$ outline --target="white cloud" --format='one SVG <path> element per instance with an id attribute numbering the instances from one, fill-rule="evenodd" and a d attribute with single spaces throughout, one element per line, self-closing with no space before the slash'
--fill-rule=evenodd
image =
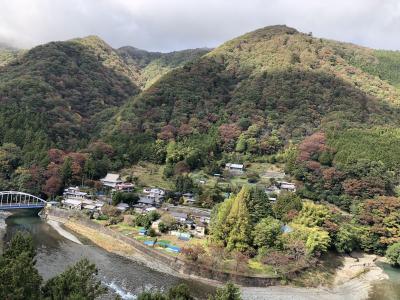
<path id="1" fill-rule="evenodd" d="M 317 36 L 347 41 L 378 48 L 400 49 L 400 2 L 396 0 L 296 0 L 127 0 L 0 0 L 0 40 L 22 47 L 28 47 L 54 40 L 61 40 L 93 34 L 99 35 L 113 46 L 131 45 L 150 50 L 171 50 L 206 46 L 213 47 L 233 37 L 260 27 L 277 24 L 286 24 L 306 32 L 311 31 Z"/>

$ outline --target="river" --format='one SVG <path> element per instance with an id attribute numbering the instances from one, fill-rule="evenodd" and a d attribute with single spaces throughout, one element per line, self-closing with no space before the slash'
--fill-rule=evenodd
<path id="1" fill-rule="evenodd" d="M 369 296 L 368 300 L 400 300 L 400 269 L 391 267 L 389 264 L 380 262 L 378 264 L 385 272 L 389 277 L 389 279 L 380 281 L 374 284 Z"/>
<path id="2" fill-rule="evenodd" d="M 196 297 L 204 300 L 214 289 L 207 285 L 194 281 L 181 279 L 168 274 L 155 271 L 141 264 L 112 253 L 107 252 L 93 244 L 89 241 L 78 236 L 79 240 L 84 244 L 81 245 L 73 242 L 63 237 L 54 229 L 48 224 L 38 217 L 14 216 L 7 216 L 5 220 L 6 228 L 0 219 L 0 231 L 6 232 L 3 241 L 9 240 L 17 230 L 23 230 L 28 231 L 32 234 L 37 251 L 37 268 L 45 280 L 57 275 L 80 259 L 86 257 L 98 267 L 100 280 L 108 287 L 109 293 L 101 299 L 114 299 L 116 294 L 120 295 L 123 299 L 136 299 L 136 295 L 144 290 L 158 289 L 165 290 L 169 287 L 183 282 L 187 284 Z"/>

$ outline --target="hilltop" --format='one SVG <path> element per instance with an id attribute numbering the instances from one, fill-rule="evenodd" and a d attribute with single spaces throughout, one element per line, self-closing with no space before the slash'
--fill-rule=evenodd
<path id="1" fill-rule="evenodd" d="M 228 161 L 249 162 L 261 160 L 286 162 L 287 171 L 301 183 L 300 194 L 306 198 L 320 200 L 328 200 L 348 210 L 354 199 L 364 199 L 380 195 L 393 195 L 396 182 L 391 174 L 400 174 L 397 167 L 400 161 L 395 154 L 389 155 L 391 147 L 400 143 L 400 136 L 395 128 L 399 126 L 400 114 L 400 94 L 398 72 L 400 67 L 399 52 L 368 49 L 356 45 L 317 38 L 285 26 L 270 26 L 243 35 L 225 43 L 199 58 L 169 72 L 145 90 L 125 103 L 103 129 L 102 136 L 115 150 L 120 164 L 128 165 L 143 160 L 166 164 L 165 176 L 173 176 L 184 170 L 192 171 L 199 169 L 211 172 Z"/>
<path id="2" fill-rule="evenodd" d="M 211 127 L 215 124 L 235 124 L 244 119 L 252 124 L 258 123 L 266 135 L 276 130 L 284 140 L 299 140 L 315 131 L 322 126 L 334 126 L 349 127 L 359 124 L 367 125 L 388 123 L 397 124 L 400 100 L 400 91 L 396 86 L 398 80 L 392 70 L 400 66 L 399 53 L 384 52 L 390 59 L 390 63 L 382 58 L 381 52 L 347 44 L 312 37 L 285 26 L 273 26 L 257 30 L 227 42 L 198 59 L 187 64 L 183 67 L 168 73 L 146 90 L 126 103 L 121 109 L 110 128 L 114 132 L 119 132 L 123 125 L 124 131 L 139 132 L 145 128 L 157 134 L 168 124 L 178 129 L 182 124 L 188 124 L 195 132 Z"/>
<path id="3" fill-rule="evenodd" d="M 35 47 L 29 50 L 18 50 L 7 47 L 0 49 L 0 118 L 1 129 L 0 134 L 0 141 L 4 143 L 11 142 L 23 148 L 27 157 L 44 157 L 47 150 L 51 147 L 73 150 L 81 148 L 99 132 L 106 120 L 112 117 L 116 109 L 122 105 L 131 97 L 139 93 L 144 82 L 153 80 L 152 76 L 157 76 L 180 65 L 196 56 L 185 52 L 173 54 L 159 54 L 146 64 L 127 62 L 126 57 L 95 35 L 66 41 L 53 42 Z M 154 70 L 153 75 L 148 70 L 143 80 L 143 68 L 150 64 Z"/>
<path id="4" fill-rule="evenodd" d="M 66 149 L 75 148 L 82 139 L 89 139 L 94 130 L 102 122 L 102 117 L 108 110 L 119 106 L 129 97 L 136 94 L 140 91 L 135 85 L 128 68 L 125 68 L 118 56 L 104 44 L 93 46 L 93 38 L 61 42 L 53 42 L 30 49 L 12 61 L 0 68 L 0 100 L 2 104 L 0 110 L 1 131 L 0 136 L 2 142 L 12 142 L 22 147 L 43 149 L 52 145 Z"/>

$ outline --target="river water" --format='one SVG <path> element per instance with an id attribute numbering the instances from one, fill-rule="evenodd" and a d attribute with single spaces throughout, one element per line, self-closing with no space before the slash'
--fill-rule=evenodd
<path id="1" fill-rule="evenodd" d="M 386 263 L 377 263 L 385 272 L 389 277 L 389 279 L 380 281 L 375 283 L 370 293 L 368 300 L 400 300 L 400 271 L 398 268 L 394 268 Z"/>
<path id="2" fill-rule="evenodd" d="M 116 294 L 120 295 L 124 299 L 136 299 L 136 295 L 144 290 L 158 289 L 165 290 L 169 287 L 181 283 L 186 283 L 197 298 L 204 299 L 214 290 L 210 286 L 190 280 L 181 279 L 168 274 L 155 271 L 141 264 L 115 254 L 109 253 L 86 240 L 79 237 L 83 245 L 77 244 L 61 236 L 49 225 L 38 217 L 8 216 L 5 220 L 6 228 L 0 219 L 0 231 L 6 231 L 2 241 L 8 241 L 16 231 L 21 230 L 29 231 L 32 234 L 37 251 L 37 268 L 45 280 L 50 278 L 58 274 L 82 258 L 86 257 L 98 267 L 100 280 L 108 287 L 109 293 L 101 299 L 114 299 Z"/>

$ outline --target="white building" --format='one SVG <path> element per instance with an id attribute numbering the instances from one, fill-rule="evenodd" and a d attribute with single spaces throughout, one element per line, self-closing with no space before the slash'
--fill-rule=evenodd
<path id="1" fill-rule="evenodd" d="M 66 199 L 83 200 L 88 198 L 88 194 L 85 192 L 81 192 L 79 188 L 80 187 L 69 187 L 64 190 L 63 195 L 64 200 Z"/>
<path id="2" fill-rule="evenodd" d="M 67 199 L 62 201 L 63 206 L 69 209 L 73 209 L 80 210 L 82 209 L 82 202 L 81 200 L 71 199 Z"/>
<path id="3" fill-rule="evenodd" d="M 269 195 L 273 194 L 276 195 L 280 193 L 280 189 L 275 185 L 271 185 L 273 186 L 268 187 L 265 189 L 265 193 Z"/>
<path id="4" fill-rule="evenodd" d="M 279 182 L 278 183 L 281 191 L 297 192 L 296 191 L 296 187 L 294 183 L 284 182 L 285 181 L 281 181 Z"/>
<path id="5" fill-rule="evenodd" d="M 132 192 L 134 189 L 134 184 L 130 183 L 119 183 L 118 185 L 117 183 L 114 189 L 115 191 L 122 192 Z"/>
<path id="6" fill-rule="evenodd" d="M 181 222 L 181 223 L 186 221 L 188 217 L 189 216 L 185 213 L 175 212 L 170 212 L 171 216 L 173 216 L 174 217 L 176 221 Z"/>
<path id="7" fill-rule="evenodd" d="M 119 184 L 123 183 L 124 182 L 120 179 L 120 175 L 119 174 L 111 173 L 107 173 L 106 177 L 100 180 L 104 186 L 108 186 L 109 187 L 114 188 Z"/>
<path id="8" fill-rule="evenodd" d="M 116 207 L 119 211 L 124 212 L 128 209 L 129 209 L 130 206 L 126 203 L 119 203 Z"/>
<path id="9" fill-rule="evenodd" d="M 227 163 L 225 166 L 226 169 L 231 172 L 242 173 L 243 173 L 244 169 L 244 165 L 242 164 L 231 163 Z"/>
<path id="10" fill-rule="evenodd" d="M 163 189 L 157 188 L 144 188 L 143 191 L 147 198 L 152 199 L 158 204 L 159 204 L 163 201 L 165 196 L 165 192 Z"/>

